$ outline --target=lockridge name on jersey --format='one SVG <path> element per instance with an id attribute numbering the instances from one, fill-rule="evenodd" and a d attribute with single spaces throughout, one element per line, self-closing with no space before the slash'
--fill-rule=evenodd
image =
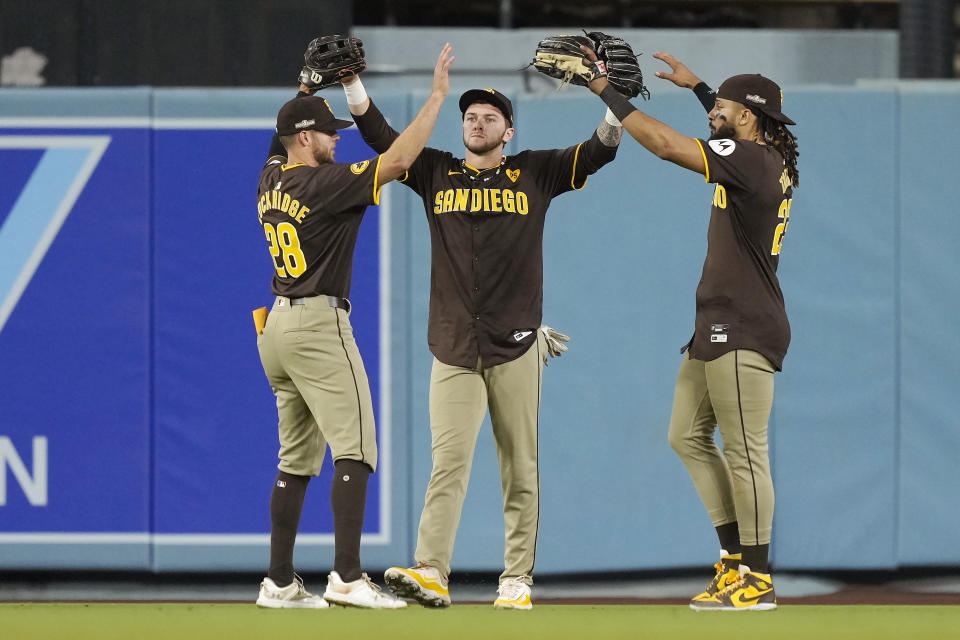
<path id="1" fill-rule="evenodd" d="M 299 200 L 292 198 L 289 194 L 279 190 L 274 189 L 263 194 L 258 202 L 258 212 L 260 221 L 262 224 L 263 215 L 269 210 L 279 210 L 286 213 L 298 223 L 302 223 L 303 219 L 312 209 L 301 204 Z"/>
<path id="2" fill-rule="evenodd" d="M 452 188 L 439 191 L 435 194 L 433 212 L 437 214 L 453 212 L 462 213 L 475 213 L 479 212 L 492 213 L 514 213 L 525 216 L 528 212 L 528 200 L 526 192 L 507 189 L 487 188 L 482 189 L 476 188 Z"/>

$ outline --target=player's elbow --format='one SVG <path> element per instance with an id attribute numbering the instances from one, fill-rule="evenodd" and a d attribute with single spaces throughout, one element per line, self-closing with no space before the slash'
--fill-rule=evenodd
<path id="1" fill-rule="evenodd" d="M 659 159 L 670 161 L 674 161 L 678 158 L 679 148 L 666 136 L 657 136 L 652 146 L 651 150 Z"/>
<path id="2" fill-rule="evenodd" d="M 413 163 L 416 159 L 417 155 L 403 153 L 392 149 L 382 155 L 380 163 L 380 174 L 385 182 L 395 179 L 403 174 Z"/>

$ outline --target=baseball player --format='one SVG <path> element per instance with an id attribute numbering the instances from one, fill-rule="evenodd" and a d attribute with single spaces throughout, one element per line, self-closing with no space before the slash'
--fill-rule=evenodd
<path id="1" fill-rule="evenodd" d="M 307 95 L 309 88 L 301 83 L 301 94 L 281 107 L 277 117 L 277 133 L 258 185 L 258 213 L 275 271 L 271 287 L 276 299 L 257 340 L 262 365 L 277 400 L 280 446 L 278 472 L 271 498 L 271 556 L 269 572 L 261 584 L 257 605 L 272 608 L 324 608 L 332 604 L 355 607 L 393 609 L 405 607 L 407 603 L 382 593 L 361 569 L 359 551 L 368 479 L 378 463 L 373 409 L 367 376 L 351 328 L 349 295 L 353 254 L 361 218 L 367 206 L 378 203 L 381 185 L 402 175 L 419 154 L 428 139 L 449 88 L 448 70 L 453 60 L 449 43 L 442 50 L 435 66 L 432 93 L 412 123 L 379 156 L 352 164 L 334 163 L 339 130 L 353 125 L 350 121 L 336 119 L 326 100 Z M 335 534 L 335 562 L 322 598 L 308 592 L 294 571 L 293 550 L 309 477 L 318 475 L 328 444 L 335 469 L 331 497 Z"/>
<path id="2" fill-rule="evenodd" d="M 432 242 L 432 268 L 428 344 L 434 356 L 430 387 L 430 411 L 433 468 L 420 521 L 414 567 L 392 567 L 385 572 L 386 584 L 399 596 L 414 599 L 425 606 L 450 606 L 448 585 L 451 558 L 479 430 L 489 408 L 500 467 L 505 519 L 505 565 L 494 606 L 503 609 L 532 609 L 531 592 L 539 519 L 538 423 L 543 362 L 548 350 L 563 347 L 552 330 L 541 327 L 543 273 L 542 232 L 548 205 L 554 196 L 584 187 L 588 176 L 615 158 L 622 131 L 610 113 L 589 140 L 563 149 L 528 151 L 505 157 L 504 146 L 515 134 L 512 101 L 492 88 L 465 91 L 458 102 L 463 118 L 464 157 L 426 147 L 401 180 L 423 198 Z M 366 142 L 377 151 L 387 148 L 397 135 L 368 97 L 358 77 L 343 80 L 348 105 Z"/>
<path id="3" fill-rule="evenodd" d="M 723 82 L 715 93 L 668 53 L 654 55 L 671 66 L 671 73 L 659 72 L 657 76 L 694 90 L 709 113 L 710 138 L 688 138 L 640 111 L 610 87 L 601 69 L 589 85 L 619 118 L 630 135 L 655 155 L 701 174 L 715 186 L 709 225 L 707 254 L 697 292 L 694 336 L 685 347 L 675 390 L 668 440 L 687 468 L 718 534 L 722 559 L 716 566 L 716 576 L 704 592 L 691 599 L 690 607 L 700 610 L 763 610 L 776 608 L 776 597 L 767 564 L 774 505 L 774 494 L 768 456 L 767 425 L 774 394 L 774 372 L 780 370 L 790 339 L 790 329 L 776 272 L 788 224 L 794 187 L 798 186 L 796 137 L 785 127 L 796 123 L 782 113 L 782 94 L 778 84 L 758 74 L 732 76 Z M 719 427 L 724 446 L 722 452 L 713 441 L 714 427 Z M 584 49 L 590 61 L 597 60 L 593 51 Z"/>

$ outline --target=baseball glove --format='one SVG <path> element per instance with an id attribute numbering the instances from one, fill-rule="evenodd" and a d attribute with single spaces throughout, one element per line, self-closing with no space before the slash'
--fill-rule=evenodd
<path id="1" fill-rule="evenodd" d="M 570 341 L 570 337 L 546 325 L 541 325 L 539 330 L 544 334 L 547 346 L 547 352 L 542 355 L 544 366 L 548 365 L 548 353 L 550 357 L 561 357 L 568 349 L 565 343 Z"/>
<path id="2" fill-rule="evenodd" d="M 631 98 L 639 95 L 649 100 L 649 91 L 643 83 L 643 78 L 636 56 L 629 44 L 622 39 L 599 32 L 585 32 L 585 35 L 557 35 L 541 40 L 538 44 L 532 64 L 538 71 L 567 83 L 585 86 L 595 78 L 605 76 L 618 92 Z M 599 62 L 591 63 L 581 49 L 583 44 L 596 52 Z"/>
<path id="3" fill-rule="evenodd" d="M 339 83 L 342 77 L 360 73 L 366 66 L 362 40 L 355 37 L 347 37 L 340 35 L 331 35 L 316 38 L 309 43 L 304 55 L 305 64 L 300 73 L 299 81 L 313 91 L 325 88 Z"/>

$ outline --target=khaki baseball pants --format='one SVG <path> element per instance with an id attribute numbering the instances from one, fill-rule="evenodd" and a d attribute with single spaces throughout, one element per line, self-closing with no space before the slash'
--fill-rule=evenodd
<path id="1" fill-rule="evenodd" d="M 449 576 L 455 538 L 467 489 L 477 438 L 488 408 L 500 467 L 504 508 L 505 536 L 505 569 L 500 578 L 517 577 L 531 585 L 535 558 L 539 514 L 538 421 L 543 362 L 546 346 L 542 333 L 537 331 L 538 341 L 519 359 L 484 369 L 480 363 L 473 369 L 447 365 L 434 359 L 430 391 L 430 410 L 433 468 L 420 521 L 415 560 L 438 569 L 445 579 Z"/>
<path id="2" fill-rule="evenodd" d="M 755 351 L 735 350 L 709 362 L 684 357 L 677 380 L 668 439 L 686 467 L 715 527 L 737 521 L 742 545 L 770 544 L 774 506 L 774 492 L 769 463 L 767 431 L 774 393 L 774 368 L 765 357 Z M 719 427 L 723 448 L 722 453 L 713 440 L 715 427 Z"/>
<path id="3" fill-rule="evenodd" d="M 344 458 L 364 462 L 375 472 L 378 457 L 373 408 L 367 375 L 353 335 L 348 311 L 329 306 L 325 295 L 306 299 L 306 304 L 291 306 L 288 298 L 278 296 L 257 341 L 263 367 L 276 398 L 279 420 L 280 458 L 279 469 L 292 475 L 315 476 L 319 474 L 328 443 L 333 460 Z"/>

